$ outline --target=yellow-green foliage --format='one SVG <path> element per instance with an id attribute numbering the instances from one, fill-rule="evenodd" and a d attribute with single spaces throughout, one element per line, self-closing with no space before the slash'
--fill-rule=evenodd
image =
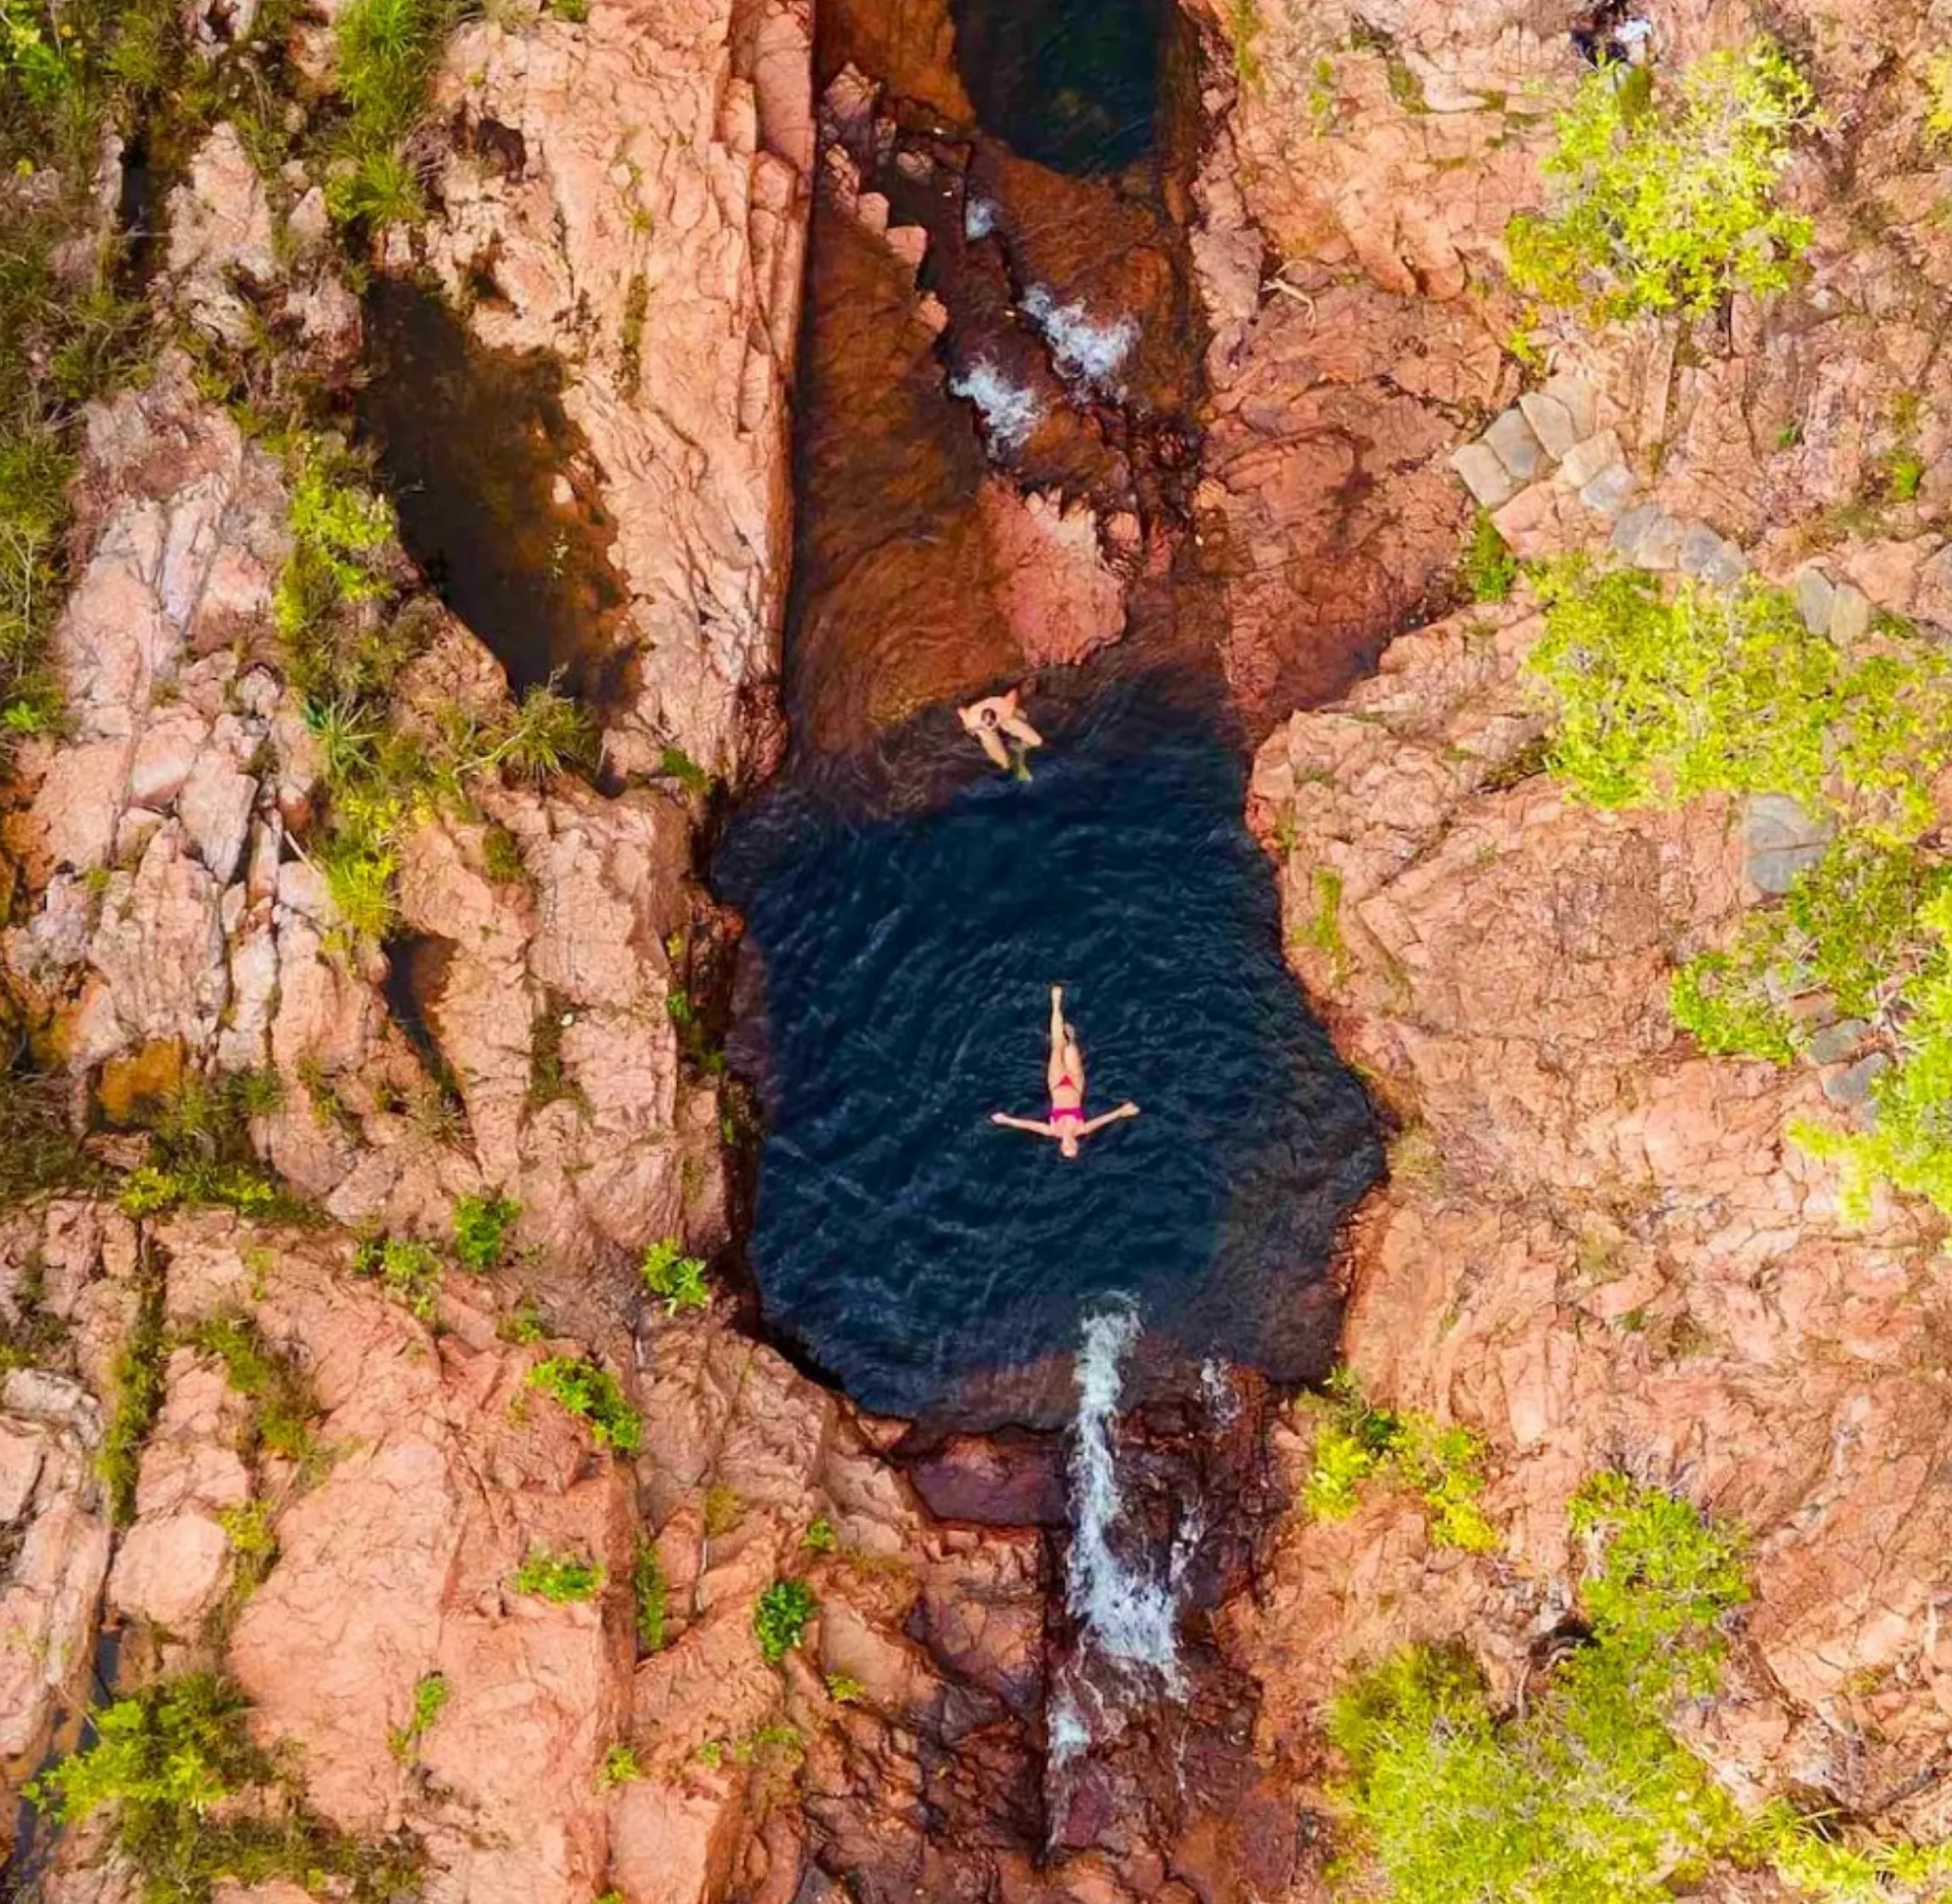
<path id="1" fill-rule="evenodd" d="M 1312 1471 L 1303 1489 L 1303 1505 L 1314 1517 L 1328 1521 L 1345 1518 L 1356 1509 L 1363 1487 L 1372 1480 L 1408 1489 L 1419 1496 L 1427 1511 L 1433 1544 L 1482 1552 L 1494 1552 L 1501 1543 L 1475 1502 L 1482 1489 L 1482 1443 L 1467 1429 L 1443 1427 L 1418 1411 L 1382 1409 L 1365 1402 L 1351 1373 L 1343 1368 L 1331 1376 L 1325 1395 L 1310 1404 L 1317 1421 Z"/>
<path id="2" fill-rule="evenodd" d="M 422 1322 L 432 1324 L 437 1320 L 441 1275 L 440 1260 L 430 1247 L 416 1240 L 380 1236 L 364 1241 L 355 1251 L 353 1264 L 355 1273 L 377 1280 L 386 1292 Z"/>
<path id="3" fill-rule="evenodd" d="M 1668 1723 L 1681 1701 L 1711 1697 L 1719 1684 L 1722 1621 L 1749 1597 L 1740 1542 L 1689 1504 L 1612 1475 L 1591 1481 L 1572 1504 L 1572 1520 L 1591 1557 L 1579 1594 L 1590 1633 L 1516 1715 L 1495 1712 L 1476 1666 L 1462 1647 L 1409 1649 L 1359 1675 L 1333 1702 L 1328 1729 L 1347 1768 L 1336 1792 L 1347 1830 L 1347 1851 L 1337 1874 L 1345 1892 L 1410 1904 L 1665 1904 L 1719 1865 L 1770 1868 L 1796 1890 L 1839 1903 L 1914 1896 L 1952 1869 L 1944 1848 L 1832 1841 L 1780 1802 L 1748 1819 Z"/>
<path id="4" fill-rule="evenodd" d="M 628 1404 L 617 1380 L 598 1364 L 586 1357 L 563 1356 L 546 1358 L 529 1369 L 528 1385 L 554 1397 L 565 1409 L 585 1422 L 596 1444 L 624 1454 L 635 1452 L 641 1442 L 642 1421 Z"/>
<path id="5" fill-rule="evenodd" d="M 394 1757 L 404 1763 L 411 1763 L 418 1755 L 419 1742 L 438 1719 L 450 1697 L 451 1686 L 445 1675 L 436 1671 L 422 1675 L 415 1686 L 412 1714 L 405 1725 L 391 1729 L 388 1743 Z"/>
<path id="6" fill-rule="evenodd" d="M 1850 1133 L 1800 1123 L 1791 1133 L 1813 1153 L 1842 1166 L 1846 1209 L 1860 1213 L 1880 1180 L 1952 1209 L 1952 875 L 1917 843 L 1934 821 L 1932 781 L 1952 759 L 1952 660 L 1896 622 L 1883 625 L 1867 652 L 1850 657 L 1805 626 L 1787 592 L 1751 580 L 1728 593 L 1691 583 L 1666 596 L 1652 577 L 1629 570 L 1600 575 L 1577 560 L 1546 566 L 1535 577 L 1547 624 L 1531 663 L 1553 691 L 1561 717 L 1548 764 L 1583 797 L 1604 806 L 1671 802 L 1713 791 L 1789 794 L 1838 829 L 1830 850 L 1796 879 L 1781 904 L 1749 914 L 1726 946 L 1693 959 L 1676 974 L 1671 997 L 1676 1020 L 1711 1051 L 1787 1061 L 1803 1048 L 1806 1035 L 1787 1005 L 1800 994 L 1828 992 L 1841 1013 L 1865 1020 L 1896 1062 L 1875 1084 L 1876 1128 Z"/>
<path id="7" fill-rule="evenodd" d="M 1952 52 L 1941 52 L 1931 56 L 1926 64 L 1927 108 L 1925 127 L 1929 136 L 1940 140 L 1952 140 Z"/>
<path id="8" fill-rule="evenodd" d="M 146 1904 L 207 1904 L 220 1880 L 251 1886 L 280 1880 L 361 1904 L 377 1904 L 417 1890 L 418 1851 L 408 1842 L 368 1845 L 343 1835 L 307 1813 L 281 1768 L 250 1739 L 246 1702 L 232 1685 L 206 1673 L 158 1682 L 97 1711 L 94 1742 L 56 1764 L 27 1788 L 36 1806 L 70 1826 L 102 1813 L 110 1823 L 110 1841 L 137 1874 Z M 249 1805 L 225 1803 L 248 1793 Z"/>
<path id="9" fill-rule="evenodd" d="M 1349 1769 L 1339 1795 L 1353 1830 L 1353 1857 L 1400 1904 L 1650 1904 L 1668 1897 L 1667 1880 L 1695 1874 L 1741 1834 L 1740 1816 L 1703 1766 L 1671 1735 L 1665 1719 L 1674 1699 L 1713 1684 L 1714 1621 L 1746 1596 L 1735 1544 L 1684 1504 L 1610 1481 L 1575 1503 L 1575 1520 L 1601 1546 L 1600 1567 L 1583 1588 L 1592 1635 L 1520 1718 L 1503 1721 L 1491 1710 L 1482 1679 L 1463 1652 L 1414 1649 L 1363 1674 L 1337 1697 L 1329 1730 Z"/>
<path id="10" fill-rule="evenodd" d="M 1769 292 L 1787 283 L 1790 264 L 1810 242 L 1811 221 L 1778 204 L 1775 192 L 1789 162 L 1793 134 L 1814 120 L 1814 95 L 1809 85 L 1773 42 L 1759 39 L 1742 50 L 1714 52 L 1682 70 L 1672 88 L 1645 69 L 1607 65 L 1588 77 L 1558 124 L 1558 145 L 1544 168 L 1556 188 L 1556 207 L 1546 216 L 1518 215 L 1506 230 L 1513 280 L 1521 290 L 1553 303 L 1588 306 L 1604 318 L 1624 317 L 1643 310 L 1697 312 L 1712 308 L 1732 291 Z"/>
<path id="11" fill-rule="evenodd" d="M 511 1580 L 513 1591 L 559 1604 L 582 1603 L 595 1598 L 602 1590 L 606 1576 L 602 1565 L 585 1556 L 555 1553 L 544 1547 L 532 1549 Z"/>
<path id="12" fill-rule="evenodd" d="M 426 109 L 432 74 L 456 10 L 448 0 L 353 0 L 338 15 L 335 32 L 336 88 L 349 108 L 338 158 L 331 169 L 327 197 L 329 210 L 341 221 L 361 221 L 372 229 L 419 219 L 425 212 L 425 200 L 417 170 L 405 143 Z"/>

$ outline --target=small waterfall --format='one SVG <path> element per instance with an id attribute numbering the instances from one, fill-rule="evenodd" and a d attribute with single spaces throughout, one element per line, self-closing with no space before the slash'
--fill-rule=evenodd
<path id="1" fill-rule="evenodd" d="M 1044 407 L 1033 391 L 1012 382 L 994 363 L 985 357 L 949 377 L 947 387 L 951 395 L 971 401 L 978 411 L 989 438 L 1006 450 L 1020 448 L 1044 419 Z"/>
<path id="2" fill-rule="evenodd" d="M 1113 1546 L 1112 1536 L 1122 1514 L 1114 1437 L 1124 1359 L 1141 1333 L 1138 1316 L 1131 1308 L 1116 1308 L 1087 1318 L 1075 1369 L 1079 1398 L 1071 1465 L 1075 1532 L 1069 1564 L 1068 1603 L 1090 1642 L 1106 1659 L 1117 1665 L 1151 1670 L 1177 1695 L 1184 1690 L 1177 1636 L 1177 1589 L 1200 1536 L 1197 1516 L 1190 1515 L 1178 1530 L 1163 1579 L 1142 1563 L 1128 1564 Z"/>
<path id="3" fill-rule="evenodd" d="M 1043 336 L 1061 374 L 1073 382 L 1082 381 L 1101 394 L 1116 400 L 1123 397 L 1123 387 L 1118 374 L 1140 336 L 1139 323 L 1128 314 L 1111 320 L 1093 320 L 1082 300 L 1061 304 L 1048 287 L 1032 286 L 1023 295 L 1020 309 Z"/>

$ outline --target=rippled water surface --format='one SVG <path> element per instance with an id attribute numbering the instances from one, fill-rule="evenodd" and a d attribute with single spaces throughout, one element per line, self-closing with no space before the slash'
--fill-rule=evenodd
<path id="1" fill-rule="evenodd" d="M 1380 1157 L 1367 1106 L 1282 964 L 1270 870 L 1242 828 L 1243 771 L 1215 734 L 1143 680 L 1112 687 L 1051 735 L 1029 785 L 977 771 L 919 793 L 920 810 L 865 820 L 788 783 L 745 814 L 719 856 L 721 890 L 744 910 L 766 967 L 768 1135 L 752 1250 L 767 1321 L 873 1409 L 971 1414 L 969 1379 L 1075 1350 L 1081 1316 L 1114 1290 L 1138 1299 L 1151 1338 L 1258 1363 L 1292 1379 L 1321 1374 L 1332 1350 L 1335 1309 L 1321 1276 L 1335 1225 L 1378 1171 Z M 1098 1135 L 1071 1161 L 1050 1142 L 991 1125 L 992 1110 L 1044 1115 L 1048 985 L 1061 981 L 1088 1061 L 1090 1112 L 1135 1098 L 1144 1115 Z M 972 751 L 947 713 L 929 716 L 901 742 L 928 776 Z M 900 766 L 875 810 L 904 804 Z"/>
<path id="2" fill-rule="evenodd" d="M 1154 142 L 1164 9 L 1158 0 L 952 0 L 958 66 L 984 128 L 1023 157 L 1074 174 L 1113 172 L 1151 153 Z"/>

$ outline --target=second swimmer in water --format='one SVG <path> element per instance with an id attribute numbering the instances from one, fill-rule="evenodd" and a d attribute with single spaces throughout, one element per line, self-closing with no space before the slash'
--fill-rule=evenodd
<path id="1" fill-rule="evenodd" d="M 1042 746 L 1042 737 L 1019 711 L 1020 689 L 1013 689 L 1002 695 L 990 696 L 958 708 L 961 723 L 999 769 L 1028 778 L 1024 758 L 1029 750 Z M 1017 743 L 1014 760 L 1005 739 Z"/>
<path id="2" fill-rule="evenodd" d="M 1110 1111 L 1087 1119 L 1084 1115 L 1085 1071 L 1083 1055 L 1074 1032 L 1063 1017 L 1061 986 L 1051 987 L 1049 1058 L 1046 1073 L 1051 1106 L 1046 1119 L 1026 1119 L 1001 1112 L 992 1113 L 993 1123 L 1055 1139 L 1066 1158 L 1078 1156 L 1080 1141 L 1114 1122 L 1139 1115 L 1139 1106 L 1128 1100 Z"/>

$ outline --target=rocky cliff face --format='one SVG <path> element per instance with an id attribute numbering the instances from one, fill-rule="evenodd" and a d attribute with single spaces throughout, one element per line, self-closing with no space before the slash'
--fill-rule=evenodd
<path id="1" fill-rule="evenodd" d="M 0 1228 L 0 1761 L 9 1789 L 70 1742 L 105 1620 L 145 1669 L 234 1677 L 324 1825 L 422 1847 L 429 1898 L 636 1904 L 862 1896 L 1201 1901 L 1308 1891 L 1321 1707 L 1344 1670 L 1409 1639 L 1469 1636 L 1501 1693 L 1564 1613 L 1568 1501 L 1604 1465 L 1684 1487 L 1754 1530 L 1757 1598 L 1696 1742 L 1746 1799 L 1793 1785 L 1941 1829 L 1950 1666 L 1937 1635 L 1951 1511 L 1944 1485 L 1941 1226 L 1895 1202 L 1847 1230 L 1824 1171 L 1783 1141 L 1826 1079 L 1709 1059 L 1672 1028 L 1664 1003 L 1676 956 L 1713 941 L 1756 888 L 1753 816 L 1716 806 L 1601 816 L 1536 772 L 1544 713 L 1521 671 L 1537 623 L 1520 607 L 1437 617 L 1347 691 L 1388 639 L 1445 605 L 1474 493 L 1523 553 L 1633 539 L 1777 573 L 1816 553 L 1825 615 L 1867 620 L 1873 605 L 1945 621 L 1945 271 L 1921 99 L 1909 85 L 1865 88 L 1928 37 L 1922 18 L 1793 9 L 1800 42 L 1837 117 L 1794 181 L 1819 220 L 1814 270 L 1767 309 L 1738 298 L 1727 326 L 1549 339 L 1567 402 L 1504 409 L 1521 381 L 1503 345 L 1518 313 L 1492 286 L 1511 210 L 1537 203 L 1543 103 L 1581 70 L 1570 11 L 1267 3 L 1206 12 L 1202 137 L 1141 219 L 1097 188 L 972 157 L 938 6 L 824 11 L 820 31 L 865 69 L 838 72 L 817 164 L 812 40 L 804 6 L 593 1 L 467 26 L 440 79 L 432 217 L 383 262 L 425 266 L 466 310 L 475 336 L 562 362 L 628 597 L 603 787 L 509 781 L 407 834 L 396 868 L 402 934 L 362 946 L 307 849 L 326 798 L 316 726 L 285 679 L 272 626 L 291 480 L 180 356 L 89 415 L 54 660 L 72 730 L 22 747 L 5 822 L 20 888 L 0 953 L 77 1124 L 115 1125 L 189 1078 L 274 1073 L 249 1145 L 315 1209 L 310 1225 L 128 1206 L 88 1187 L 12 1213 Z M 1282 864 L 1298 974 L 1401 1122 L 1394 1170 L 1350 1243 L 1348 1357 L 1369 1390 L 1488 1444 L 1494 1560 L 1431 1546 L 1421 1515 L 1382 1495 L 1333 1527 L 1286 1513 L 1312 1459 L 1304 1421 L 1150 1421 L 1131 1432 L 1148 1478 L 1135 1517 L 1190 1483 L 1243 1530 L 1200 1587 L 1201 1693 L 1082 1763 L 1051 1750 L 1052 1662 L 1077 1639 L 1054 1591 L 1064 1477 L 1010 1444 L 898 1447 L 735 1324 L 728 1300 L 704 1314 L 646 1301 L 631 1260 L 665 1237 L 711 1256 L 730 1238 L 718 1084 L 688 1053 L 679 1025 L 701 910 L 689 885 L 697 808 L 665 752 L 727 776 L 771 765 L 788 570 L 788 398 L 811 207 L 832 224 L 816 371 L 907 458 L 815 442 L 807 546 L 840 660 L 805 685 L 820 743 L 844 751 L 920 704 L 1170 620 L 1169 572 L 1202 605 L 1173 626 L 1176 652 L 1215 651 L 1260 748 L 1255 808 Z M 323 197 L 260 176 L 232 127 L 192 158 L 173 203 L 158 294 L 207 342 L 242 348 L 267 312 L 342 384 L 357 364 L 359 316 L 325 241 Z M 1015 366 L 1044 406 L 1000 475 L 964 408 L 979 351 L 1026 285 L 1143 313 L 1128 392 L 1067 401 L 1061 364 Z M 506 706 L 493 658 L 453 618 L 432 618 L 403 693 L 409 721 Z M 521 1205 L 505 1260 L 480 1276 L 434 1263 L 390 1293 L 377 1238 L 445 1247 L 464 1197 Z M 641 1421 L 640 1443 L 596 1443 L 528 1373 L 548 1355 L 593 1357 Z M 924 490 L 965 586 L 846 513 L 863 470 Z M 49 1894 L 133 1896 L 135 1881 L 95 1833 L 54 1846 Z M 974 249 L 967 221 L 929 219 L 944 185 L 989 195 L 1022 227 L 1007 267 Z M 762 1596 L 804 1578 L 820 1606 L 800 1649 L 767 1663 L 754 1636 Z M 1922 466 L 1867 531 L 1833 512 L 1902 445 Z M 538 1555 L 600 1568 L 593 1597 L 554 1601 L 515 1585 Z M 1738 38 L 1753 24 L 1649 10 L 1665 53 Z M 1203 393 L 1159 344 L 1190 292 L 1205 314 Z M 104 1170 L 133 1162 L 137 1139 L 97 1129 Z M 289 1886 L 227 1887 L 231 1904 L 291 1904 Z"/>

